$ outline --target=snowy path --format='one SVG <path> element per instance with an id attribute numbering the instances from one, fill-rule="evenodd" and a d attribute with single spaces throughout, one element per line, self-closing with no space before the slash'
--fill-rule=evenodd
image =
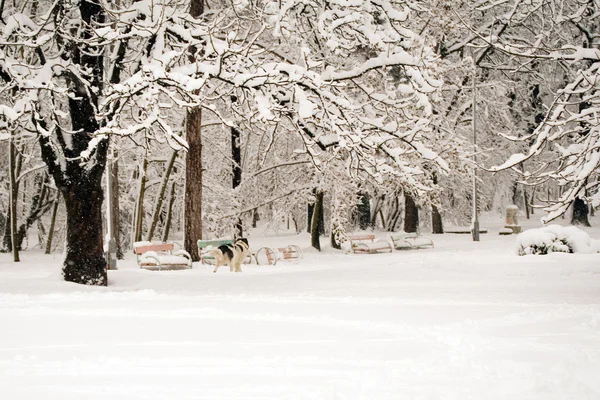
<path id="1" fill-rule="evenodd" d="M 137 270 L 130 259 L 119 271 L 110 271 L 110 288 L 86 288 L 61 282 L 55 273 L 59 259 L 25 252 L 23 265 L 13 266 L 4 254 L 0 258 L 0 399 L 475 399 L 600 399 L 600 259 L 597 255 L 514 256 L 511 248 L 514 238 L 489 237 L 479 244 L 469 243 L 467 238 L 446 235 L 436 238 L 436 249 L 368 256 L 333 254 L 307 254 L 301 264 L 272 267 L 247 266 L 243 274 L 216 273 L 203 266 L 190 271 L 154 272 Z"/>

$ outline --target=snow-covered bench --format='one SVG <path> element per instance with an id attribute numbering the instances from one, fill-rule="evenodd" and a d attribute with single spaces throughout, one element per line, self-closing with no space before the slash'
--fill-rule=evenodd
<path id="1" fill-rule="evenodd" d="M 183 249 L 175 250 L 175 246 L 174 243 L 163 243 L 137 242 L 134 245 L 134 252 L 137 257 L 137 261 L 140 268 L 164 270 L 162 269 L 171 269 L 192 268 L 192 262 L 190 254 Z"/>
<path id="2" fill-rule="evenodd" d="M 390 238 L 393 244 L 395 250 L 401 250 L 420 249 L 425 248 L 433 248 L 434 244 L 432 239 L 428 237 L 419 235 L 416 233 L 409 233 L 402 232 L 390 234 Z"/>
<path id="3" fill-rule="evenodd" d="M 382 240 L 375 240 L 375 235 L 371 234 L 361 234 L 359 235 L 349 235 L 348 238 L 351 244 L 351 248 L 354 253 L 364 253 L 371 254 L 383 252 L 392 252 L 392 248 L 390 244 L 386 241 Z"/>
<path id="4" fill-rule="evenodd" d="M 199 252 L 200 260 L 202 264 L 214 264 L 215 260 L 213 256 L 208 254 L 212 250 L 216 249 L 222 245 L 230 245 L 234 242 L 230 239 L 216 239 L 212 240 L 198 240 L 197 244 Z"/>
<path id="5" fill-rule="evenodd" d="M 280 260 L 292 262 L 296 262 L 301 259 L 302 259 L 303 255 L 302 250 L 298 246 L 294 245 L 290 245 L 280 248 L 276 248 L 264 247 L 258 250 L 255 255 L 255 258 L 258 264 L 276 265 L 276 263 Z"/>

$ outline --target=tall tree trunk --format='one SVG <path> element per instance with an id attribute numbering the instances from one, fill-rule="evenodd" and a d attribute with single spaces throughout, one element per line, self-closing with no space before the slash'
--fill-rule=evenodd
<path id="1" fill-rule="evenodd" d="M 10 225 L 10 232 L 11 244 L 13 255 L 13 262 L 20 262 L 19 251 L 19 246 L 16 245 L 17 241 L 16 239 L 17 235 L 17 204 L 18 194 L 17 183 L 15 174 L 16 170 L 16 148 L 14 144 L 14 139 L 12 136 L 9 140 L 9 177 L 10 187 L 9 191 Z"/>
<path id="2" fill-rule="evenodd" d="M 201 125 L 202 115 L 200 106 L 187 111 L 185 128 L 188 151 L 186 157 L 186 174 L 184 194 L 184 248 L 190 254 L 193 261 L 199 261 L 199 255 L 197 245 L 197 240 L 202 239 L 202 188 L 203 184 L 202 165 L 202 148 Z M 190 15 L 194 18 L 199 18 L 204 12 L 204 0 L 191 0 L 190 5 Z M 189 61 L 193 63 L 195 60 L 193 56 L 197 50 L 194 46 L 190 51 Z"/>
<path id="3" fill-rule="evenodd" d="M 405 207 L 404 230 L 406 232 L 417 232 L 419 225 L 419 217 L 418 208 L 415 202 L 413 197 L 409 193 L 405 193 Z"/>
<path id="4" fill-rule="evenodd" d="M 55 198 L 53 206 L 50 225 L 48 233 L 48 236 L 46 241 L 45 254 L 51 254 L 56 222 L 59 204 L 60 202 L 60 195 Z"/>
<path id="5" fill-rule="evenodd" d="M 169 195 L 169 200 L 168 204 L 165 224 L 162 237 L 162 241 L 165 242 L 169 239 L 168 238 L 172 220 L 172 209 L 176 194 L 176 183 L 175 180 L 172 184 Z"/>
<path id="6" fill-rule="evenodd" d="M 202 149 L 201 126 L 201 108 L 195 108 L 187 112 L 186 125 L 186 139 L 189 147 L 186 157 L 186 167 L 184 223 L 184 248 L 192 257 L 192 261 L 199 261 L 199 257 L 197 245 L 197 240 L 202 239 Z"/>
<path id="7" fill-rule="evenodd" d="M 134 242 L 138 242 L 142 240 L 143 232 L 144 203 L 145 192 L 146 188 L 147 176 L 147 169 L 148 161 L 146 156 L 144 156 L 140 172 L 139 181 L 139 187 L 138 192 L 137 203 L 135 212 L 134 235 Z"/>
<path id="8" fill-rule="evenodd" d="M 232 126 L 231 131 L 231 138 L 232 160 L 233 160 L 232 167 L 232 186 L 235 190 L 241 183 L 242 179 L 241 156 L 241 132 Z M 234 238 L 239 238 L 243 237 L 243 228 L 241 220 L 239 218 L 234 228 Z M 232 101 L 236 101 L 235 96 L 232 96 Z"/>
<path id="9" fill-rule="evenodd" d="M 311 229 L 311 246 L 321 252 L 320 240 L 321 230 L 321 222 L 323 218 L 323 201 L 324 193 L 319 190 L 316 192 L 316 196 L 312 218 Z"/>
<path id="10" fill-rule="evenodd" d="M 159 218 L 162 208 L 162 204 L 164 200 L 166 190 L 175 161 L 177 157 L 178 151 L 173 151 L 171 156 L 168 162 L 159 191 L 157 199 L 154 208 L 153 217 L 151 223 L 150 228 L 147 235 L 147 241 L 151 241 L 154 235 L 155 230 L 158 223 Z"/>
<path id="11" fill-rule="evenodd" d="M 574 201 L 572 206 L 573 208 L 571 223 L 573 225 L 582 225 L 587 227 L 591 226 L 588 219 L 589 212 L 589 208 L 585 201 L 578 196 Z"/>
<path id="12" fill-rule="evenodd" d="M 19 226 L 15 240 L 16 246 L 19 251 L 23 249 L 23 241 L 27 238 L 27 233 L 31 226 L 50 209 L 50 204 L 46 204 L 48 175 L 44 173 L 43 175 L 37 175 L 35 178 L 35 193 L 31 199 L 31 203 L 29 212 L 24 222 Z"/>
<path id="13" fill-rule="evenodd" d="M 114 151 L 111 172 L 112 177 L 111 182 L 111 193 L 112 197 L 111 202 L 112 210 L 111 215 L 112 219 L 111 224 L 112 231 L 112 236 L 115 240 L 117 248 L 116 250 L 117 260 L 124 260 L 124 254 L 120 237 L 120 205 L 119 182 L 119 161 L 116 150 Z"/>

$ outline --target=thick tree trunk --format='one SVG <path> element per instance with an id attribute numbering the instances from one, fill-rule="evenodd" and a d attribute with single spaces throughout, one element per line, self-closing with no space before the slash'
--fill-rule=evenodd
<path id="1" fill-rule="evenodd" d="M 589 211 L 588 206 L 583 199 L 577 197 L 573 203 L 573 210 L 571 222 L 572 225 L 582 225 L 587 227 L 591 226 L 588 219 Z"/>
<path id="2" fill-rule="evenodd" d="M 323 218 L 323 201 L 324 193 L 321 191 L 317 191 L 316 196 L 312 218 L 311 229 L 311 246 L 321 252 L 320 240 L 321 230 L 321 222 Z"/>
<path id="3" fill-rule="evenodd" d="M 202 165 L 202 146 L 201 127 L 202 115 L 200 106 L 187 111 L 185 130 L 188 146 L 188 151 L 186 157 L 186 176 L 184 194 L 184 248 L 190 254 L 193 261 L 200 261 L 197 245 L 197 240 L 202 239 L 202 188 L 203 182 Z M 204 0 L 191 0 L 190 5 L 190 15 L 195 18 L 199 18 L 204 12 Z M 194 47 L 190 49 L 189 60 L 191 63 L 195 62 L 194 55 L 197 49 Z"/>
<path id="4" fill-rule="evenodd" d="M 64 188 L 63 193 L 67 214 L 67 242 L 66 255 L 63 270 L 64 279 L 76 283 L 91 285 L 107 285 L 106 262 L 103 247 L 102 220 L 103 191 L 100 179 L 80 179 L 78 182 Z"/>
<path id="5" fill-rule="evenodd" d="M 186 168 L 184 222 L 184 248 L 192 257 L 192 261 L 199 261 L 199 255 L 197 245 L 197 240 L 202 239 L 202 154 L 201 121 L 202 117 L 200 108 L 194 108 L 188 112 L 186 120 L 186 139 L 189 147 L 186 157 Z"/>
<path id="6" fill-rule="evenodd" d="M 409 193 L 405 193 L 405 207 L 404 230 L 406 232 L 410 232 L 410 233 L 418 231 L 419 221 L 419 217 L 418 208 L 413 198 Z"/>

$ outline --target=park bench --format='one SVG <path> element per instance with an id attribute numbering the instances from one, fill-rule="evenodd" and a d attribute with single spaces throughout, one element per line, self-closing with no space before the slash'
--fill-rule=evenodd
<path id="1" fill-rule="evenodd" d="M 218 248 L 219 246 L 224 245 L 230 245 L 234 242 L 230 239 L 215 239 L 213 240 L 198 240 L 197 244 L 199 252 L 200 260 L 202 264 L 213 264 L 216 262 L 214 256 L 207 254 L 207 253 Z"/>
<path id="2" fill-rule="evenodd" d="M 359 235 L 349 235 L 348 238 L 351 244 L 351 248 L 354 253 L 363 253 L 372 254 L 386 252 L 392 252 L 392 248 L 390 244 L 386 241 L 382 240 L 375 240 L 375 235 L 371 234 L 361 234 Z"/>
<path id="3" fill-rule="evenodd" d="M 410 233 L 400 232 L 396 233 L 390 234 L 390 238 L 393 244 L 394 249 L 399 250 L 406 250 L 428 248 L 433 248 L 434 244 L 432 239 L 428 237 L 420 235 L 416 233 Z"/>
<path id="4" fill-rule="evenodd" d="M 261 264 L 274 265 L 280 260 L 290 262 L 296 262 L 301 259 L 302 259 L 303 255 L 302 250 L 298 246 L 294 245 L 288 245 L 288 246 L 279 248 L 275 248 L 265 247 L 261 248 L 256 252 L 255 257 L 257 264 Z"/>
<path id="5" fill-rule="evenodd" d="M 175 243 L 169 243 L 135 242 L 134 245 L 134 252 L 137 257 L 137 262 L 140 268 L 161 270 L 166 269 L 173 269 L 192 268 L 192 261 L 189 253 L 182 249 L 175 250 Z"/>

